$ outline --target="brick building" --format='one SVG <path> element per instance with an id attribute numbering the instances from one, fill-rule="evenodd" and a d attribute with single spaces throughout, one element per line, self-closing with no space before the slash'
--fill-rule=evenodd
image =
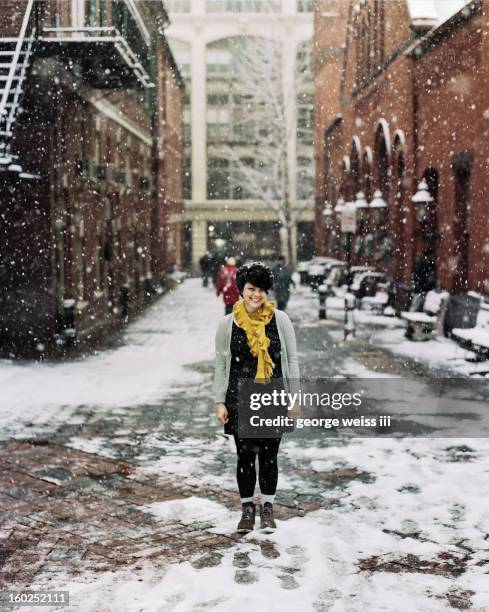
<path id="1" fill-rule="evenodd" d="M 489 294 L 489 223 L 487 211 L 489 184 L 488 162 L 489 156 L 489 1 L 433 0 L 422 2 L 414 0 L 319 0 L 315 15 L 315 65 L 316 253 L 345 257 L 346 244 L 339 225 L 343 202 L 354 202 L 357 210 L 357 232 L 353 239 L 353 263 L 369 264 L 386 271 L 399 282 L 409 283 L 413 263 L 427 247 L 435 250 L 438 287 L 457 293 L 473 290 Z M 416 193 L 419 203 L 411 201 Z"/>
<path id="2" fill-rule="evenodd" d="M 61 344 L 68 338 L 92 338 L 115 325 L 159 290 L 168 271 L 182 262 L 182 81 L 163 32 L 169 21 L 162 2 L 143 2 L 135 0 L 82 0 L 67 2 L 24 0 L 4 0 L 0 17 L 0 282 L 0 345 L 41 346 L 55 339 Z"/>

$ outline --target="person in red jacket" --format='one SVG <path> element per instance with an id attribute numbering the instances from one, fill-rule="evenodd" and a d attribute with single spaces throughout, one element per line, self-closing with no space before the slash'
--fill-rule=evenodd
<path id="1" fill-rule="evenodd" d="M 218 297 L 222 293 L 225 306 L 225 315 L 231 314 L 234 303 L 238 301 L 240 296 L 236 278 L 237 269 L 236 265 L 236 261 L 234 257 L 229 257 L 226 262 L 226 265 L 221 267 L 218 273 L 216 281 L 216 293 Z"/>

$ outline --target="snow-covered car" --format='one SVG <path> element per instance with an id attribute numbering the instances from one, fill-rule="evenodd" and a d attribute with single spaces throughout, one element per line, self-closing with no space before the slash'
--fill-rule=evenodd
<path id="1" fill-rule="evenodd" d="M 308 261 L 302 261 L 298 262 L 296 269 L 296 271 L 299 275 L 300 279 L 300 284 L 303 285 L 307 284 L 307 278 L 309 266 L 311 265 L 311 260 L 306 260 Z"/>
<path id="2" fill-rule="evenodd" d="M 332 265 L 329 271 L 324 280 L 324 284 L 326 291 L 328 295 L 333 295 L 333 287 L 337 287 L 342 284 L 342 279 L 344 278 L 344 274 L 347 269 L 347 264 L 342 262 Z"/>
<path id="3" fill-rule="evenodd" d="M 341 277 L 338 282 L 338 286 L 340 286 L 352 284 L 355 278 L 358 274 L 365 273 L 370 271 L 374 271 L 370 267 L 366 266 L 351 266 L 349 270 L 347 265 L 341 271 Z"/>
<path id="4" fill-rule="evenodd" d="M 374 296 L 377 290 L 377 284 L 386 282 L 386 274 L 381 272 L 375 272 L 370 270 L 365 272 L 360 272 L 356 274 L 351 285 L 351 292 L 358 298 L 362 298 L 368 296 Z"/>
<path id="5" fill-rule="evenodd" d="M 301 279 L 301 284 L 309 284 L 309 272 L 310 268 L 317 265 L 321 265 L 333 259 L 328 257 L 322 256 L 316 256 L 309 260 L 299 262 L 297 266 L 297 271 L 300 275 Z"/>
<path id="6" fill-rule="evenodd" d="M 334 265 L 341 264 L 339 260 L 327 257 L 321 258 L 318 257 L 314 259 L 308 269 L 307 276 L 307 282 L 313 290 L 316 290 L 319 285 L 323 283 L 329 271 Z"/>

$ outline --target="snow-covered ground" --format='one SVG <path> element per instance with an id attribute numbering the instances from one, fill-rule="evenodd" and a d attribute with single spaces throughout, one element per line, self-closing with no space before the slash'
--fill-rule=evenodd
<path id="1" fill-rule="evenodd" d="M 453 377 L 475 375 L 489 371 L 489 361 L 483 361 L 477 364 L 474 360 L 475 356 L 473 352 L 464 349 L 455 342 L 443 336 L 436 336 L 432 339 L 422 342 L 416 342 L 410 341 L 404 337 L 404 328 L 399 329 L 385 329 L 372 335 L 372 343 L 386 348 L 393 353 L 404 357 L 408 357 L 437 370 L 444 370 L 447 374 L 451 372 Z"/>
<path id="2" fill-rule="evenodd" d="M 30 436 L 44 426 L 55 427 L 64 422 L 79 406 L 122 407 L 160 400 L 172 394 L 175 385 L 198 384 L 203 376 L 194 370 L 184 367 L 190 363 L 212 359 L 214 347 L 213 329 L 223 310 L 220 302 L 209 293 L 202 292 L 198 282 L 190 280 L 163 298 L 164 308 L 161 301 L 152 305 L 144 314 L 125 329 L 122 346 L 64 362 L 17 362 L 0 359 L 0 436 L 6 437 L 25 434 L 25 422 L 32 423 L 28 430 Z"/>
<path id="3" fill-rule="evenodd" d="M 375 314 L 369 311 L 356 309 L 354 313 L 355 323 L 358 330 L 370 326 L 371 341 L 372 346 L 379 346 L 388 350 L 392 354 L 411 359 L 436 371 L 443 372 L 445 376 L 472 376 L 476 377 L 485 376 L 489 370 L 489 361 L 476 362 L 474 353 L 461 347 L 454 341 L 442 336 L 435 335 L 432 339 L 421 342 L 410 341 L 404 337 L 405 322 L 400 318 Z M 305 325 L 317 325 L 318 297 L 307 287 L 300 287 L 297 296 L 309 314 L 309 322 Z M 326 301 L 328 319 L 335 321 L 342 321 L 344 317 L 344 299 L 340 297 L 328 297 Z"/>
<path id="4" fill-rule="evenodd" d="M 85 612 L 120 611 L 200 610 L 245 611 L 251 609 L 283 610 L 382 611 L 413 610 L 431 612 L 451 609 L 446 595 L 455 599 L 471 592 L 472 610 L 485 611 L 489 608 L 489 582 L 486 574 L 489 561 L 489 513 L 485 501 L 489 448 L 487 443 L 471 445 L 476 451 L 460 450 L 462 441 L 427 441 L 359 440 L 341 448 L 304 448 L 288 445 L 284 452 L 298 460 L 309 460 L 311 468 L 319 472 L 341 468 L 356 468 L 365 471 L 375 481 L 355 481 L 342 490 L 325 490 L 324 495 L 331 507 L 278 523 L 278 530 L 271 536 L 254 531 L 232 548 L 219 552 L 211 565 L 198 568 L 189 562 L 172 565 L 165 570 L 157 570 L 146 562 L 141 569 L 95 576 L 89 573 L 71 582 L 55 581 L 59 587 L 69 591 L 73 608 Z M 209 500 L 192 497 L 153 504 L 146 509 L 163 520 L 179 519 L 184 525 L 199 520 L 215 522 L 215 532 L 228 534 L 234 531 L 238 515 Z M 382 571 L 389 564 L 398 565 L 399 571 Z M 470 549 L 473 553 L 468 564 L 463 561 Z M 425 573 L 431 563 L 434 569 Z"/>
<path id="5" fill-rule="evenodd" d="M 148 561 L 138 563 L 139 568 L 99 574 L 89 570 L 74 578 L 60 572 L 38 575 L 32 587 L 69 590 L 71 610 L 87 612 L 246 611 L 252 609 L 287 612 L 299 609 L 336 612 L 413 610 L 423 612 L 453 609 L 455 601 L 481 612 L 489 610 L 489 514 L 486 491 L 489 474 L 489 442 L 485 439 L 357 439 L 302 443 L 291 437 L 283 441 L 279 456 L 282 465 L 299 468 L 293 474 L 281 469 L 278 497 L 294 488 L 321 497 L 322 507 L 301 517 L 278 521 L 278 530 L 270 536 L 256 530 L 226 549 L 208 551 L 210 560 L 201 564 L 189 561 L 162 568 Z M 183 391 L 208 388 L 211 372 L 190 366 L 212 360 L 215 326 L 224 309 L 210 289 L 204 290 L 197 279 L 190 279 L 172 293 L 165 296 L 126 329 L 124 346 L 66 363 L 0 363 L 0 423 L 3 438 L 50 431 L 74 419 L 77 408 L 90 405 L 94 410 L 122 412 L 147 402 L 162 402 Z M 162 441 L 169 453 L 157 460 L 140 460 L 139 473 L 175 473 L 234 491 L 234 449 L 232 440 L 223 438 L 216 426 L 215 437 L 200 443 L 198 433 L 203 425 L 196 421 L 196 431 L 187 430 L 183 414 L 181 447 Z M 162 521 L 178 520 L 185 525 L 204 520 L 215 526 L 210 530 L 228 535 L 234 533 L 239 514 L 208 498 L 196 496 L 146 505 L 144 511 Z M 318 325 L 337 336 L 335 319 L 318 323 L 315 300 L 301 288 L 291 299 L 290 314 L 297 328 Z M 350 376 L 378 376 L 347 354 L 341 358 L 342 371 Z M 105 453 L 103 439 L 72 439 L 72 445 L 93 453 Z M 379 331 L 382 341 L 402 352 L 401 328 Z M 336 484 L 329 478 L 338 472 L 357 475 Z M 219 451 L 218 473 L 205 474 L 206 467 L 215 463 Z M 408 343 L 418 350 L 428 351 L 429 343 Z M 119 430 L 122 440 L 132 432 Z M 196 420 L 205 417 L 196 407 Z"/>

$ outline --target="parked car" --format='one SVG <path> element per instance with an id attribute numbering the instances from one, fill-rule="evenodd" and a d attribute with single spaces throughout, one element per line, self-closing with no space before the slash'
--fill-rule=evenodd
<path id="1" fill-rule="evenodd" d="M 375 272 L 370 270 L 357 273 L 354 277 L 351 286 L 351 291 L 355 296 L 356 298 L 361 299 L 367 296 L 373 296 L 376 294 L 379 283 L 386 283 L 386 274 L 381 272 Z"/>
<path id="2" fill-rule="evenodd" d="M 342 284 L 342 280 L 344 276 L 347 269 L 347 263 L 337 263 L 332 265 L 327 275 L 324 280 L 324 284 L 327 290 L 327 295 L 333 295 L 334 293 L 333 288 L 338 287 Z"/>
<path id="3" fill-rule="evenodd" d="M 341 269 L 340 276 L 337 287 L 340 287 L 346 285 L 352 284 L 354 277 L 359 274 L 367 272 L 373 270 L 367 266 L 351 266 L 349 271 L 346 264 L 345 267 Z"/>
<path id="4" fill-rule="evenodd" d="M 300 277 L 300 284 L 302 285 L 306 285 L 307 283 L 308 270 L 312 260 L 308 260 L 306 261 L 302 261 L 298 262 L 296 270 Z"/>
<path id="5" fill-rule="evenodd" d="M 342 262 L 336 259 L 324 257 L 325 258 L 314 258 L 317 261 L 311 260 L 311 264 L 308 269 L 307 277 L 307 281 L 313 290 L 316 290 L 318 286 L 324 282 L 326 276 L 331 268 L 335 265 Z"/>

